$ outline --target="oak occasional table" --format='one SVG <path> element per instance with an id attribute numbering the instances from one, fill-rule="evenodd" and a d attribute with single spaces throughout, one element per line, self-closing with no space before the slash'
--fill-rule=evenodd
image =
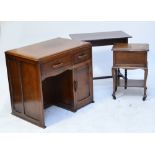
<path id="1" fill-rule="evenodd" d="M 73 111 L 75 111 L 80 108 L 92 102 L 93 102 L 93 90 L 92 67 L 92 48 L 90 43 L 76 41 L 68 39 L 58 38 L 39 43 L 21 48 L 12 50 L 6 52 L 6 59 L 11 100 L 12 114 L 35 124 L 41 127 L 45 127 L 44 113 L 44 109 L 49 106 L 54 105 Z"/>
<path id="2" fill-rule="evenodd" d="M 101 46 L 114 45 L 116 43 L 128 43 L 128 38 L 129 38 L 133 37 L 131 36 L 126 33 L 122 31 L 108 31 L 110 32 L 105 32 L 89 33 L 74 34 L 70 34 L 70 37 L 74 40 L 89 42 L 95 47 L 96 46 Z M 92 79 L 96 80 L 99 79 L 103 79 L 112 78 L 112 76 L 103 76 L 99 77 L 95 77 Z M 124 79 L 124 77 L 119 71 L 119 76 L 123 77 Z M 126 70 L 125 71 L 126 73 Z"/>
<path id="3" fill-rule="evenodd" d="M 143 100 L 145 100 L 147 96 L 146 93 L 146 88 L 147 90 L 146 84 L 148 72 L 147 53 L 149 50 L 149 44 L 115 44 L 113 47 L 113 65 L 112 69 L 113 81 L 113 95 L 112 93 L 113 99 L 117 99 L 116 98 L 115 94 L 117 90 L 117 87 L 126 87 L 124 88 L 131 87 L 143 87 L 144 89 L 144 93 Z M 118 75 L 117 77 L 118 72 L 117 72 L 119 68 L 130 70 L 136 69 L 140 69 L 144 70 L 144 80 L 139 80 L 129 79 L 125 78 L 125 80 L 119 79 Z"/>

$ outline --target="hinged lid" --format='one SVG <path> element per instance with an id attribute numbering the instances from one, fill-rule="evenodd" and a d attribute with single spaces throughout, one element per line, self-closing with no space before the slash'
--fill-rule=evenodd
<path id="1" fill-rule="evenodd" d="M 138 51 L 136 52 L 140 51 L 138 52 L 143 51 L 149 51 L 149 44 L 135 43 L 136 44 L 131 43 L 133 44 L 120 43 L 118 43 L 114 45 L 112 49 L 114 51 Z"/>

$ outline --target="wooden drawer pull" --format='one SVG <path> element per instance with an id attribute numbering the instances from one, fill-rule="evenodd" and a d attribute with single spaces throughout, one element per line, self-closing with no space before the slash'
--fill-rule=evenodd
<path id="1" fill-rule="evenodd" d="M 64 63 L 59 63 L 51 66 L 53 67 L 51 68 L 58 68 L 62 66 L 63 64 Z"/>
<path id="2" fill-rule="evenodd" d="M 77 57 L 80 59 L 81 59 L 87 56 L 87 54 L 82 54 Z"/>

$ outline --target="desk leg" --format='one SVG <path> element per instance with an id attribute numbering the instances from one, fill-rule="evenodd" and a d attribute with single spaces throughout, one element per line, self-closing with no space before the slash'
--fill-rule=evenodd
<path id="1" fill-rule="evenodd" d="M 123 88 L 127 89 L 127 69 L 125 69 L 125 87 Z"/>
<path id="2" fill-rule="evenodd" d="M 147 96 L 146 92 L 147 88 L 146 84 L 148 73 L 148 69 L 146 69 L 148 68 L 144 69 L 144 92 L 143 101 L 145 101 Z"/>
<path id="3" fill-rule="evenodd" d="M 112 72 L 113 82 L 113 94 L 112 95 L 113 99 L 116 99 L 115 93 L 117 89 L 117 82 L 116 77 L 117 73 L 116 75 L 117 71 L 115 68 L 112 68 Z"/>

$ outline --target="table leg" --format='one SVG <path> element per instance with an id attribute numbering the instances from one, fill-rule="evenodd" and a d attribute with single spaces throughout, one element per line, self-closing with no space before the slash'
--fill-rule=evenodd
<path id="1" fill-rule="evenodd" d="M 125 81 L 125 77 L 120 71 L 120 69 L 118 69 L 118 76 L 123 78 Z"/>
<path id="2" fill-rule="evenodd" d="M 127 69 L 125 69 L 125 84 L 124 88 L 127 89 Z"/>
<path id="3" fill-rule="evenodd" d="M 146 84 L 148 73 L 148 68 L 147 68 L 145 69 L 144 70 L 144 92 L 143 101 L 145 101 L 147 96 L 146 92 L 147 88 Z"/>
<path id="4" fill-rule="evenodd" d="M 113 94 L 112 95 L 113 99 L 116 99 L 115 93 L 117 88 L 116 79 L 116 69 L 114 68 L 112 68 L 112 72 L 113 82 Z"/>

